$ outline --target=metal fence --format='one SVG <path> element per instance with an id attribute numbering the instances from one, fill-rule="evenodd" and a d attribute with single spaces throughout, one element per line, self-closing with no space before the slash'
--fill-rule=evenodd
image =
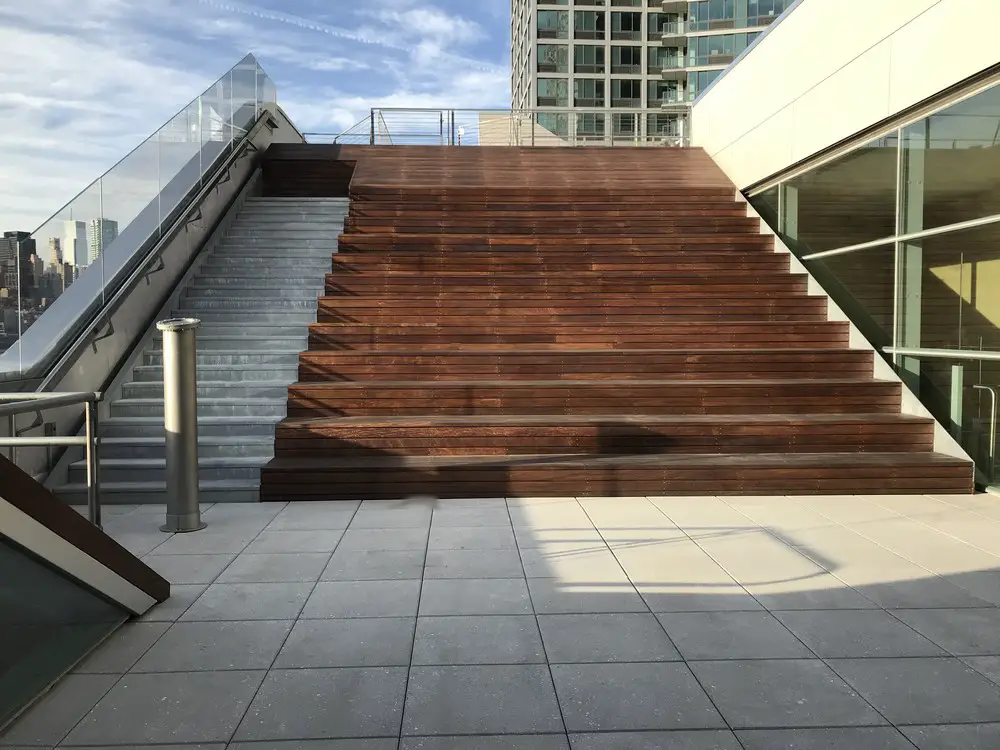
<path id="1" fill-rule="evenodd" d="M 666 147 L 689 146 L 690 134 L 685 114 L 650 111 L 616 112 L 605 109 L 551 110 L 479 110 L 445 109 L 373 108 L 368 117 L 341 133 L 306 133 L 308 142 L 344 144 L 385 145 L 573 147 L 583 146 Z"/>

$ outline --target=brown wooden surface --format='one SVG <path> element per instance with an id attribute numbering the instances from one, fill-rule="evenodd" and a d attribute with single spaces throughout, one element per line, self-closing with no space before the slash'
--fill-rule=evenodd
<path id="1" fill-rule="evenodd" d="M 826 299 L 808 296 L 806 284 L 736 199 L 735 189 L 701 150 L 388 147 L 279 145 L 266 155 L 265 190 L 272 195 L 339 195 L 337 181 L 350 169 L 350 213 L 300 362 L 299 381 L 289 389 L 288 417 L 277 429 L 276 457 L 263 471 L 263 500 L 435 496 L 575 495 L 836 492 L 968 492 L 972 487 L 972 464 L 933 453 L 933 421 L 900 415 L 900 385 L 874 380 L 871 352 L 848 350 L 848 324 L 828 320 Z"/>
<path id="2" fill-rule="evenodd" d="M 74 510 L 63 503 L 49 490 L 37 482 L 5 457 L 0 454 L 0 483 L 3 499 L 70 544 L 99 562 L 159 602 L 165 601 L 170 595 L 170 584 L 152 569 Z"/>

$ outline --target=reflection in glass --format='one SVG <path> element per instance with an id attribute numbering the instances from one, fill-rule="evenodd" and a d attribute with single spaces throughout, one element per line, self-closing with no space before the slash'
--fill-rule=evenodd
<path id="1" fill-rule="evenodd" d="M 807 262 L 808 269 L 824 287 L 831 297 L 844 311 L 873 344 L 880 348 L 892 345 L 893 335 L 895 276 L 894 245 L 890 245 L 827 257 Z"/>
<path id="2" fill-rule="evenodd" d="M 804 255 L 891 237 L 895 234 L 897 156 L 897 138 L 895 134 L 874 140 L 834 161 L 788 181 L 784 186 L 783 225 L 780 232 L 799 254 Z"/>
<path id="3" fill-rule="evenodd" d="M 907 127 L 902 130 L 903 188 L 903 232 L 910 233 L 1000 213 L 1000 87 L 994 87 Z"/>
<path id="4" fill-rule="evenodd" d="M 81 321 L 110 299 L 118 283 L 141 256 L 139 250 L 158 238 L 164 224 L 171 222 L 177 209 L 197 191 L 216 164 L 231 150 L 234 139 L 241 139 L 260 107 L 277 99 L 274 85 L 250 54 L 232 69 L 29 236 L 24 231 L 0 238 L 0 376 L 18 376 L 43 353 L 56 349 Z M 20 338 L 49 310 L 53 313 L 29 346 L 19 346 Z"/>
<path id="5" fill-rule="evenodd" d="M 80 584 L 61 575 L 0 534 L 0 727 L 105 637 L 127 619 L 127 613 L 118 606 L 110 603 Z"/>

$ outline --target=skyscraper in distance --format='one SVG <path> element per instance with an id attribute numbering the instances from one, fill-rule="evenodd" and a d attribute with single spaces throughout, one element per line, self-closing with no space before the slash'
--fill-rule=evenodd
<path id="1" fill-rule="evenodd" d="M 63 236 L 61 244 L 61 249 L 63 256 L 63 262 L 72 266 L 87 266 L 87 226 L 85 222 L 81 221 L 68 220 L 63 222 Z"/>
<path id="2" fill-rule="evenodd" d="M 93 263 L 118 235 L 118 222 L 103 217 L 90 220 L 87 227 L 88 265 Z"/>

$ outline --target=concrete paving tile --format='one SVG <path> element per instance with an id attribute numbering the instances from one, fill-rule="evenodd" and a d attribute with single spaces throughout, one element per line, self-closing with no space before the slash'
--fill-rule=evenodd
<path id="1" fill-rule="evenodd" d="M 584 544 L 607 545 L 599 531 L 592 526 L 583 528 L 537 528 L 522 526 L 516 526 L 513 533 L 521 550 L 548 546 L 554 544 Z"/>
<path id="2" fill-rule="evenodd" d="M 349 528 L 341 540 L 338 550 L 366 551 L 385 550 L 423 550 L 427 548 L 428 530 L 423 528 L 400 528 L 386 529 L 364 528 Z"/>
<path id="3" fill-rule="evenodd" d="M 127 672 L 153 645 L 170 627 L 170 623 L 130 621 L 124 624 L 107 638 L 96 651 L 92 652 L 74 671 L 83 674 L 121 674 Z"/>
<path id="4" fill-rule="evenodd" d="M 360 503 L 356 502 L 346 501 L 342 502 L 299 503 L 291 504 L 281 511 L 270 523 L 266 528 L 271 531 L 314 530 L 341 530 L 346 529 L 354 515 Z"/>
<path id="5" fill-rule="evenodd" d="M 169 598 L 165 601 L 154 606 L 141 616 L 140 620 L 146 622 L 171 622 L 176 620 L 184 614 L 190 607 L 206 590 L 208 586 L 200 584 L 194 585 L 172 585 Z"/>
<path id="6" fill-rule="evenodd" d="M 302 618 L 311 619 L 359 617 L 411 617 L 416 615 L 420 593 L 420 580 L 394 580 L 390 581 L 333 581 L 317 583 L 302 613 Z"/>
<path id="7" fill-rule="evenodd" d="M 1000 746 L 1000 724 L 992 723 L 990 724 L 946 725 L 930 726 L 913 726 L 901 727 L 902 733 L 906 735 L 919 750 L 994 750 Z"/>
<path id="8" fill-rule="evenodd" d="M 403 737 L 400 744 L 400 750 L 569 750 L 569 742 L 564 734 L 550 734 L 548 735 L 510 735 L 439 737 Z"/>
<path id="9" fill-rule="evenodd" d="M 432 529 L 447 527 L 511 527 L 510 517 L 505 504 L 500 506 L 488 507 L 474 507 L 454 508 L 444 507 L 435 509 L 431 523 Z"/>
<path id="10" fill-rule="evenodd" d="M 540 615 L 538 619 L 549 663 L 610 662 L 650 662 L 679 660 L 680 656 L 654 615 L 638 613 L 610 613 L 606 614 Z"/>
<path id="11" fill-rule="evenodd" d="M 699 612 L 722 611 L 758 611 L 762 609 L 761 605 L 738 584 L 679 584 L 637 583 L 635 587 L 653 612 Z"/>
<path id="12" fill-rule="evenodd" d="M 397 750 L 398 738 L 374 738 L 331 740 L 294 740 L 288 741 L 240 742 L 233 743 L 228 746 L 228 750 Z"/>
<path id="13" fill-rule="evenodd" d="M 262 670 L 159 674 L 129 674 L 122 678 L 68 736 L 65 745 L 99 745 L 173 743 L 224 742 L 230 739 L 265 674 Z"/>
<path id="14" fill-rule="evenodd" d="M 212 584 L 234 558 L 235 554 L 225 554 L 195 555 L 150 555 L 143 561 L 172 584 Z"/>
<path id="15" fill-rule="evenodd" d="M 744 587 L 765 608 L 772 611 L 854 609 L 874 609 L 878 606 L 854 589 L 844 584 L 832 575 L 826 573 L 818 575 L 812 575 L 804 579 L 767 584 L 743 583 Z"/>
<path id="16" fill-rule="evenodd" d="M 517 666 L 447 666 L 411 668 L 403 726 L 403 735 L 435 735 L 563 732 L 563 725 L 547 668 L 542 665 Z"/>
<path id="17" fill-rule="evenodd" d="M 237 622 L 178 622 L 144 655 L 132 670 L 136 672 L 174 672 L 269 669 L 291 627 L 292 621 L 266 620 Z"/>
<path id="18" fill-rule="evenodd" d="M 773 616 L 766 612 L 737 612 L 661 613 L 657 615 L 665 630 L 686 660 L 811 658 L 812 654 Z"/>
<path id="19" fill-rule="evenodd" d="M 407 668 L 345 668 L 341 669 L 314 669 L 272 670 L 267 676 L 235 734 L 235 741 L 373 737 L 389 737 L 398 735 L 407 675 Z"/>
<path id="20" fill-rule="evenodd" d="M 1000 656 L 971 656 L 969 657 L 962 657 L 962 661 L 987 678 L 996 684 L 1000 684 Z"/>
<path id="21" fill-rule="evenodd" d="M 219 620 L 292 620 L 297 618 L 312 588 L 312 583 L 264 583 L 242 584 L 217 583 L 210 586 L 180 618 L 185 621 L 200 620 L 204 621 Z"/>
<path id="22" fill-rule="evenodd" d="M 425 550 L 391 550 L 357 551 L 338 549 L 333 555 L 321 576 L 321 580 L 377 580 L 422 579 L 425 556 Z"/>
<path id="23" fill-rule="evenodd" d="M 882 610 L 829 610 L 816 611 L 777 612 L 775 616 L 821 658 L 933 656 L 944 656 L 944 652 L 930 641 Z"/>
<path id="24" fill-rule="evenodd" d="M 434 550 L 459 549 L 476 550 L 507 549 L 515 549 L 517 545 L 513 530 L 508 526 L 477 526 L 471 527 L 449 526 L 432 526 L 429 539 L 429 549 Z"/>
<path id="25" fill-rule="evenodd" d="M 736 732 L 745 750 L 912 750 L 912 746 L 899 731 L 891 727 L 858 727 L 856 728 L 760 730 L 748 730 Z"/>
<path id="26" fill-rule="evenodd" d="M 339 530 L 281 531 L 268 531 L 264 530 L 246 548 L 245 553 L 250 554 L 281 553 L 333 553 L 344 534 Z"/>
<path id="27" fill-rule="evenodd" d="M 574 545 L 570 545 L 560 548 L 551 545 L 544 548 L 521 549 L 521 554 L 525 573 L 527 578 L 557 578 L 565 582 L 625 582 L 629 580 L 614 554 L 606 547 L 598 549 L 581 549 Z"/>
<path id="28" fill-rule="evenodd" d="M 885 722 L 857 693 L 820 660 L 705 661 L 692 663 L 691 668 L 733 729 L 849 726 L 878 725 Z"/>
<path id="29" fill-rule="evenodd" d="M 273 583 L 314 582 L 318 580 L 330 557 L 329 553 L 265 554 L 252 554 L 248 551 L 238 555 L 218 578 L 217 583 Z"/>
<path id="30" fill-rule="evenodd" d="M 895 615 L 917 631 L 950 653 L 957 655 L 1000 655 L 1000 609 L 951 609 L 901 610 L 894 612 Z"/>
<path id="31" fill-rule="evenodd" d="M 617 612 L 649 612 L 648 607 L 631 583 L 625 582 L 593 583 L 572 584 L 553 578 L 534 578 L 527 581 L 535 611 L 540 614 L 612 613 Z"/>
<path id="32" fill-rule="evenodd" d="M 545 663 L 545 655 L 535 618 L 531 616 L 453 616 L 449 617 L 422 617 L 418 619 L 412 657 L 414 665 L 449 665 Z"/>
<path id="33" fill-rule="evenodd" d="M 424 580 L 420 601 L 419 616 L 468 615 L 507 615 L 530 614 L 532 610 L 527 586 L 524 579 L 452 579 L 448 580 Z"/>
<path id="34" fill-rule="evenodd" d="M 524 573 L 517 549 L 477 550 L 438 550 L 432 549 L 427 552 L 424 577 L 429 579 L 472 578 L 486 579 L 491 578 L 524 578 Z"/>
<path id="35" fill-rule="evenodd" d="M 662 750 L 666 748 L 670 750 L 742 750 L 735 736 L 727 730 L 679 730 L 667 732 L 638 732 L 582 734 L 572 734 L 570 739 L 573 750 Z"/>
<path id="36" fill-rule="evenodd" d="M 275 662 L 275 668 L 321 668 L 346 667 L 408 666 L 413 645 L 414 618 L 363 618 L 357 619 L 302 620 L 296 623 Z"/>
<path id="37" fill-rule="evenodd" d="M 241 552 L 254 538 L 261 530 L 241 529 L 235 531 L 215 530 L 206 529 L 201 531 L 183 534 L 175 534 L 154 549 L 151 554 L 156 555 L 194 554 L 198 555 L 215 554 L 235 554 Z"/>
<path id="38" fill-rule="evenodd" d="M 687 667 L 682 663 L 630 664 L 598 664 L 552 665 L 551 669 L 567 729 L 572 732 L 659 730 L 706 728 L 724 729 L 723 721 Z"/>
<path id="39" fill-rule="evenodd" d="M 398 528 L 427 529 L 431 521 L 432 509 L 425 506 L 389 509 L 369 509 L 363 502 L 361 507 L 355 515 L 350 525 L 351 529 L 363 529 L 367 528 L 382 529 Z"/>
<path id="40" fill-rule="evenodd" d="M 1000 722 L 1000 688 L 955 658 L 902 658 L 898 659 L 858 659 L 830 660 L 831 666 L 890 721 L 896 724 Z"/>
<path id="41" fill-rule="evenodd" d="M 71 674 L 63 678 L 46 694 L 38 699 L 34 704 L 0 735 L 0 746 L 38 746 L 55 747 L 63 738 L 101 699 L 115 684 L 120 678 L 116 675 Z"/>

